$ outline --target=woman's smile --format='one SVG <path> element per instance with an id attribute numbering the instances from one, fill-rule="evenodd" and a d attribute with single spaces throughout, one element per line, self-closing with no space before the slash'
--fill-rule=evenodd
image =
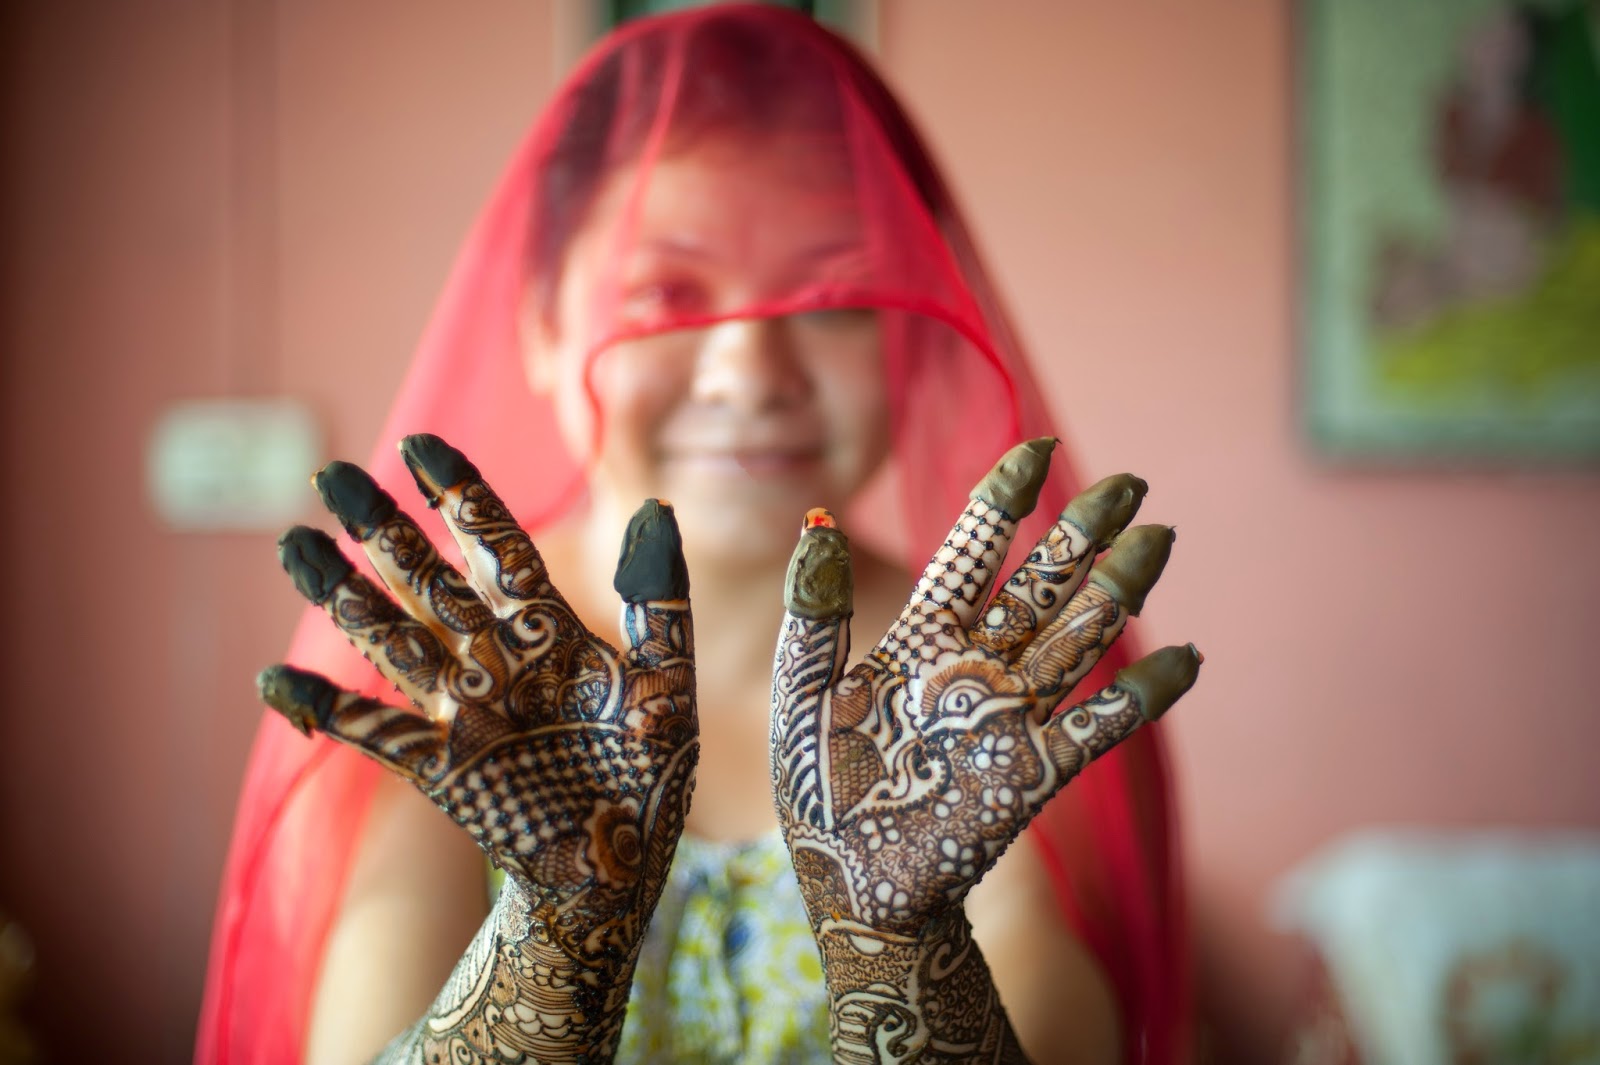
<path id="1" fill-rule="evenodd" d="M 666 462 L 705 474 L 740 474 L 756 477 L 782 476 L 810 472 L 822 459 L 822 448 L 793 449 L 789 448 L 755 449 L 732 448 L 668 452 Z"/>

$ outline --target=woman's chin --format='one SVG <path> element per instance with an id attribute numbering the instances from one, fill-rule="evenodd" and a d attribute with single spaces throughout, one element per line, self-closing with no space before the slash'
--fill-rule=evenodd
<path id="1" fill-rule="evenodd" d="M 768 566 L 775 568 L 786 567 L 796 543 L 807 507 L 804 503 L 755 509 L 746 505 L 718 506 L 714 501 L 674 500 L 674 507 L 691 567 L 691 580 L 696 569 L 741 569 Z"/>

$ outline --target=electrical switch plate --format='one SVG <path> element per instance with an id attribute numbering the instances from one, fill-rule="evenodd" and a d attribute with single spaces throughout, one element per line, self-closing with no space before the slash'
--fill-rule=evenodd
<path id="1" fill-rule="evenodd" d="M 165 522 L 180 531 L 278 531 L 305 515 L 311 498 L 307 480 L 320 465 L 321 439 L 315 420 L 305 405 L 287 398 L 241 399 L 219 398 L 184 401 L 171 405 L 155 426 L 147 453 L 147 485 L 154 508 Z"/>

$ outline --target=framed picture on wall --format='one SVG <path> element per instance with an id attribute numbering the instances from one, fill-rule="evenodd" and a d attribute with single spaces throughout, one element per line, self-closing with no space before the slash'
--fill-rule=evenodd
<path id="1" fill-rule="evenodd" d="M 1303 381 L 1308 425 L 1320 451 L 1337 459 L 1600 462 L 1600 64 L 1600 3 L 1583 0 L 1302 0 L 1300 34 Z"/>
<path id="2" fill-rule="evenodd" d="M 770 3 L 800 11 L 814 18 L 850 39 L 861 48 L 870 51 L 876 46 L 877 0 L 764 0 Z M 661 13 L 717 2 L 719 0 L 590 0 L 596 5 L 594 24 L 602 33 L 632 18 Z"/>

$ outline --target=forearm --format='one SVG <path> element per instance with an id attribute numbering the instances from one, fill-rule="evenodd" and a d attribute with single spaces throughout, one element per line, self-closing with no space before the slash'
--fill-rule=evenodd
<path id="1" fill-rule="evenodd" d="M 830 1035 L 835 1062 L 853 1065 L 911 1062 L 927 1065 L 938 1063 L 1023 1063 L 1027 1062 L 999 1000 L 990 972 L 974 940 L 965 913 L 958 907 L 927 925 L 919 936 L 907 937 L 875 931 L 846 921 L 824 921 L 817 933 L 830 997 Z"/>
<path id="2" fill-rule="evenodd" d="M 538 1065 L 587 1065 L 612 1061 L 631 985 L 635 955 L 607 958 L 600 964 L 582 961 L 562 944 L 560 912 L 553 906 L 541 903 L 513 877 L 507 877 L 498 901 L 425 1017 L 387 1046 L 374 1061 L 379 1065 L 425 1065 L 432 1062 L 469 1063 L 525 1059 Z"/>

